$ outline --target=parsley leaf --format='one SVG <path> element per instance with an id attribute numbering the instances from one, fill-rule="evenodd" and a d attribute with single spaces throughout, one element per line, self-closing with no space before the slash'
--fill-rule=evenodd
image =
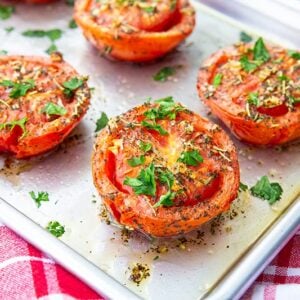
<path id="1" fill-rule="evenodd" d="M 137 195 L 142 195 L 140 194 L 146 195 L 155 196 L 156 192 L 155 171 L 154 164 L 152 163 L 146 168 L 141 170 L 137 178 L 132 178 L 126 177 L 125 181 L 124 179 L 124 184 L 132 187 L 134 191 Z"/>
<path id="2" fill-rule="evenodd" d="M 221 74 L 216 74 L 214 77 L 213 82 L 213 86 L 216 88 L 221 84 L 223 75 Z"/>
<path id="3" fill-rule="evenodd" d="M 184 111 L 185 109 L 184 107 L 174 102 L 174 101 L 173 97 L 169 96 L 161 99 L 156 100 L 155 103 L 159 104 L 159 106 L 151 109 L 145 112 L 144 114 L 147 118 L 151 120 L 169 118 L 170 120 L 174 120 L 176 118 L 176 114 L 181 111 Z"/>
<path id="4" fill-rule="evenodd" d="M 0 123 L 0 130 L 2 130 L 8 127 L 10 127 L 10 130 L 13 130 L 15 126 L 19 126 L 22 130 L 23 134 L 21 137 L 23 137 L 25 135 L 26 131 L 25 125 L 27 121 L 27 119 L 25 116 L 24 118 L 17 120 L 11 121 L 4 123 Z"/>
<path id="5" fill-rule="evenodd" d="M 29 193 L 31 197 L 36 203 L 38 208 L 41 206 L 41 202 L 44 201 L 49 201 L 49 196 L 48 192 L 42 192 L 44 191 L 38 192 L 37 196 L 35 193 L 35 192 L 32 191 L 30 192 Z"/>
<path id="6" fill-rule="evenodd" d="M 266 62 L 270 59 L 270 55 L 268 51 L 265 46 L 263 39 L 260 37 L 256 42 L 253 49 L 254 59 L 256 61 L 261 61 Z"/>
<path id="7" fill-rule="evenodd" d="M 258 93 L 250 92 L 252 93 L 249 93 L 247 101 L 248 103 L 253 105 L 258 106 L 260 105 L 259 96 L 258 98 Z"/>
<path id="8" fill-rule="evenodd" d="M 15 28 L 11 26 L 9 27 L 4 28 L 4 30 L 8 33 L 12 32 Z"/>
<path id="9" fill-rule="evenodd" d="M 83 80 L 79 78 L 75 77 L 73 77 L 73 78 L 63 83 L 64 90 L 63 93 L 67 96 L 65 97 L 71 98 L 74 94 L 75 90 L 76 90 L 82 86 L 83 84 Z"/>
<path id="10" fill-rule="evenodd" d="M 0 18 L 1 20 L 5 20 L 10 18 L 15 9 L 14 6 L 4 5 L 0 5 Z"/>
<path id="11" fill-rule="evenodd" d="M 152 130 L 154 130 L 158 132 L 162 135 L 168 135 L 168 132 L 158 124 L 154 121 L 151 123 L 146 121 L 142 121 L 141 125 L 146 128 Z"/>
<path id="12" fill-rule="evenodd" d="M 189 166 L 197 166 L 201 163 L 203 162 L 203 158 L 199 152 L 198 150 L 192 150 L 190 151 L 182 152 L 178 160 L 178 161 L 183 163 Z"/>
<path id="13" fill-rule="evenodd" d="M 145 157 L 146 156 L 140 155 L 142 156 L 132 157 L 132 158 L 127 160 L 128 164 L 132 167 L 134 167 L 144 164 L 146 160 Z"/>
<path id="14" fill-rule="evenodd" d="M 27 37 L 31 37 L 38 38 L 47 37 L 53 42 L 58 39 L 61 38 L 63 31 L 59 29 L 43 30 L 37 29 L 33 29 L 35 30 L 28 30 L 23 32 L 22 35 Z"/>
<path id="15" fill-rule="evenodd" d="M 176 193 L 171 191 L 171 189 L 173 185 L 175 178 L 174 180 L 174 175 L 168 170 L 164 171 L 160 169 L 158 169 L 159 179 L 160 182 L 164 184 L 167 184 L 168 188 L 168 192 L 160 197 L 159 201 L 152 206 L 155 208 L 161 206 L 171 206 L 174 204 L 173 201 L 176 195 Z"/>
<path id="16" fill-rule="evenodd" d="M 109 119 L 106 114 L 107 113 L 102 112 L 101 115 L 101 116 L 96 122 L 96 127 L 95 132 L 97 132 L 104 128 L 104 126 L 105 128 L 107 124 L 109 120 Z"/>
<path id="17" fill-rule="evenodd" d="M 141 141 L 140 140 L 139 147 L 143 152 L 147 152 L 151 150 L 152 148 L 152 144 L 150 143 L 145 142 Z"/>
<path id="18" fill-rule="evenodd" d="M 69 21 L 68 27 L 71 29 L 74 29 L 78 27 L 78 26 L 75 21 L 76 20 L 72 19 Z"/>
<path id="19" fill-rule="evenodd" d="M 248 43 L 252 41 L 253 39 L 250 35 L 243 31 L 241 32 L 240 33 L 240 41 L 245 42 L 243 43 Z"/>
<path id="20" fill-rule="evenodd" d="M 42 113 L 46 113 L 48 115 L 61 115 L 61 116 L 66 114 L 67 112 L 67 110 L 65 108 L 58 105 L 54 103 L 50 102 L 49 101 L 43 109 L 42 108 Z"/>
<path id="21" fill-rule="evenodd" d="M 250 61 L 249 60 L 247 56 L 243 55 L 240 59 L 241 66 L 246 72 L 250 72 L 256 69 L 259 65 L 259 63 L 258 62 Z"/>
<path id="22" fill-rule="evenodd" d="M 51 44 L 50 46 L 46 51 L 46 53 L 50 55 L 51 54 L 54 52 L 56 52 L 58 50 L 56 45 L 55 44 Z"/>
<path id="23" fill-rule="evenodd" d="M 149 14 L 153 14 L 156 10 L 156 7 L 154 6 L 149 6 L 148 7 L 144 7 L 141 9 Z"/>
<path id="24" fill-rule="evenodd" d="M 247 185 L 242 183 L 243 182 L 240 182 L 239 187 L 239 191 L 242 192 L 240 191 L 244 191 L 248 190 L 248 186 Z"/>
<path id="25" fill-rule="evenodd" d="M 270 183 L 270 182 L 267 176 L 262 176 L 260 180 L 250 189 L 252 195 L 268 201 L 270 205 L 274 204 L 277 201 L 281 199 L 281 196 L 283 192 L 283 190 L 279 183 Z"/>
<path id="26" fill-rule="evenodd" d="M 20 83 L 16 83 L 10 80 L 4 80 L 1 82 L 0 83 L 1 86 L 12 88 L 9 94 L 9 97 L 16 99 L 22 96 L 25 96 L 28 91 L 29 90 L 35 87 L 35 84 L 33 80 L 31 79 L 29 79 L 25 81 Z"/>
<path id="27" fill-rule="evenodd" d="M 157 72 L 153 77 L 154 80 L 156 81 L 165 82 L 168 78 L 176 73 L 176 71 L 175 67 L 167 66 L 168 67 L 164 67 Z"/>
<path id="28" fill-rule="evenodd" d="M 47 226 L 46 229 L 53 235 L 58 238 L 59 237 L 60 237 L 65 233 L 65 229 L 64 226 L 63 226 L 57 221 L 50 221 Z"/>
<path id="29" fill-rule="evenodd" d="M 297 60 L 300 60 L 300 52 L 295 51 L 293 50 L 289 50 L 288 53 L 289 56 Z"/>
<path id="30" fill-rule="evenodd" d="M 5 55 L 9 52 L 5 50 L 0 50 L 0 55 Z"/>

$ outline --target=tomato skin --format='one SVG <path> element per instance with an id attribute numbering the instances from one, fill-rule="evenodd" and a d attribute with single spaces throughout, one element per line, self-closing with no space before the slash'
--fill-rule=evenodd
<path id="1" fill-rule="evenodd" d="M 75 4 L 75 9 L 74 18 L 79 27 L 81 28 L 86 39 L 92 43 L 105 57 L 122 61 L 137 62 L 145 62 L 154 60 L 165 55 L 170 52 L 180 43 L 191 34 L 195 25 L 195 21 L 194 12 L 192 7 L 187 0 L 178 0 L 178 14 L 174 16 L 162 23 L 150 28 L 145 25 L 133 24 L 134 31 L 129 33 L 119 30 L 117 32 L 104 25 L 100 25 L 95 22 L 91 16 L 89 8 L 91 3 L 91 0 L 78 0 Z M 184 13 L 184 10 L 190 10 L 192 13 Z M 141 26 L 139 28 L 135 26 Z"/>
<path id="2" fill-rule="evenodd" d="M 26 117 L 28 122 L 25 125 L 26 129 L 26 133 L 23 137 L 23 131 L 19 126 L 15 126 L 12 130 L 8 129 L 0 130 L 0 152 L 7 152 L 14 155 L 16 158 L 21 159 L 42 154 L 52 149 L 61 143 L 79 123 L 87 111 L 89 104 L 89 92 L 87 84 L 85 82 L 81 90 L 86 93 L 80 105 L 72 98 L 67 101 L 71 101 L 65 105 L 68 110 L 66 114 L 51 121 L 44 122 L 40 120 L 36 121 L 31 121 L 36 114 L 40 119 L 41 113 L 41 108 L 36 106 L 36 111 L 26 107 L 27 103 L 35 102 L 35 93 L 32 97 L 27 95 L 22 101 L 19 110 L 6 109 L 0 113 L 0 123 L 4 123 L 7 118 L 11 120 L 20 119 Z M 30 64 L 39 67 L 49 68 L 62 71 L 65 76 L 70 77 L 80 76 L 70 65 L 63 61 L 55 61 L 50 58 L 27 56 L 6 56 L 0 58 L 0 65 L 16 62 L 23 64 Z M 78 105 L 80 112 L 76 115 L 72 115 L 72 110 Z M 39 85 L 38 78 L 34 84 Z"/>
<path id="3" fill-rule="evenodd" d="M 203 67 L 199 70 L 197 84 L 198 94 L 201 100 L 210 108 L 212 113 L 222 120 L 222 121 L 231 131 L 236 137 L 245 142 L 259 146 L 273 146 L 286 143 L 300 138 L 300 111 L 299 106 L 295 105 L 294 110 L 289 111 L 286 105 L 282 104 L 274 107 L 268 108 L 262 106 L 257 108 L 257 112 L 262 114 L 263 119 L 257 122 L 246 116 L 244 107 L 241 106 L 244 100 L 241 100 L 241 96 L 245 97 L 245 94 L 257 91 L 262 85 L 256 76 L 252 74 L 247 74 L 247 82 L 244 82 L 242 86 L 231 85 L 229 84 L 223 87 L 220 85 L 212 97 L 207 97 L 205 90 L 205 85 L 211 83 L 211 78 L 213 78 L 211 71 L 217 72 L 216 65 L 221 57 L 225 55 L 229 57 L 238 55 L 235 47 L 230 47 L 225 49 L 220 50 L 213 54 L 204 61 Z M 287 57 L 286 51 L 279 47 L 274 47 L 274 53 L 279 50 L 285 52 L 285 56 Z M 269 51 L 273 56 L 273 50 L 272 46 L 268 46 Z M 286 66 L 283 72 L 289 68 Z M 289 62 L 288 58 L 285 59 Z"/>
<path id="4" fill-rule="evenodd" d="M 119 161 L 114 165 L 106 159 L 108 154 L 107 149 L 111 149 L 115 140 L 121 137 L 126 141 L 124 134 L 127 130 L 124 126 L 129 122 L 136 123 L 138 116 L 143 114 L 149 108 L 148 104 L 137 107 L 122 115 L 117 124 L 108 127 L 102 130 L 97 138 L 92 159 L 92 168 L 94 183 L 107 208 L 120 224 L 140 231 L 151 236 L 164 237 L 185 233 L 197 228 L 215 216 L 228 209 L 232 201 L 236 198 L 239 185 L 239 168 L 236 151 L 233 144 L 223 130 L 212 130 L 216 127 L 207 120 L 191 112 L 186 113 L 180 112 L 176 122 L 186 121 L 193 125 L 196 131 L 212 133 L 214 143 L 227 149 L 230 154 L 230 162 L 222 160 L 214 161 L 220 173 L 204 188 L 199 190 L 200 199 L 193 198 L 193 194 L 189 195 L 190 200 L 168 207 L 161 206 L 155 209 L 151 205 L 149 197 L 144 195 L 137 195 L 132 191 L 125 191 L 118 185 L 124 181 L 119 179 L 117 184 L 114 178 L 118 175 L 112 169 L 118 170 L 122 168 Z M 174 152 L 169 143 L 163 144 L 149 133 L 142 130 L 129 134 L 136 139 L 143 137 L 144 141 L 148 141 L 159 151 L 163 151 L 166 156 L 173 156 Z M 136 155 L 137 147 L 135 141 L 127 141 L 133 148 L 127 148 L 122 143 L 121 149 L 124 156 L 123 160 Z M 166 192 L 166 187 L 157 183 L 156 197 L 158 198 Z M 126 171 L 124 177 L 136 177 L 138 172 L 135 167 Z M 181 135 L 180 130 L 173 127 L 173 132 L 169 131 L 168 139 L 173 141 L 173 135 Z M 204 161 L 207 161 L 212 154 L 207 155 L 203 152 Z M 207 169 L 209 173 L 212 166 L 208 165 L 200 167 Z M 190 187 L 194 186 L 195 181 L 190 183 Z M 128 130 L 140 130 L 136 127 Z M 175 140 L 176 146 L 180 143 Z M 180 151 L 174 156 L 178 157 Z M 164 127 L 168 128 L 165 122 Z"/>

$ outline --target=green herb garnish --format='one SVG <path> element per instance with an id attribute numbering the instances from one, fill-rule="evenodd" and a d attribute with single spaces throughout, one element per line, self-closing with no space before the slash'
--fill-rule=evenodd
<path id="1" fill-rule="evenodd" d="M 63 31 L 59 29 L 44 30 L 40 30 L 39 29 L 35 30 L 28 30 L 23 32 L 22 35 L 28 37 L 40 38 L 47 37 L 53 42 L 58 39 L 61 38 Z"/>
<path id="2" fill-rule="evenodd" d="M 216 74 L 213 79 L 213 84 L 214 88 L 216 88 L 221 84 L 223 75 L 221 74 Z"/>
<path id="3" fill-rule="evenodd" d="M 62 236 L 65 232 L 65 230 L 64 226 L 63 226 L 57 221 L 50 221 L 47 226 L 46 229 L 53 235 L 58 238 Z"/>
<path id="4" fill-rule="evenodd" d="M 17 120 L 7 122 L 3 123 L 0 123 L 0 130 L 2 130 L 6 128 L 10 128 L 10 130 L 12 130 L 17 126 L 19 126 L 22 130 L 23 134 L 22 134 L 21 138 L 26 134 L 26 130 L 25 125 L 27 121 L 27 119 L 25 116 L 24 118 Z"/>
<path id="5" fill-rule="evenodd" d="M 244 56 L 241 57 L 239 61 L 240 61 L 241 65 L 241 66 L 246 72 L 250 72 L 256 69 L 259 65 L 258 63 L 253 61 L 249 61 L 248 57 L 244 55 Z"/>
<path id="6" fill-rule="evenodd" d="M 277 201 L 281 199 L 281 196 L 283 192 L 283 190 L 279 183 L 273 182 L 275 183 L 270 183 L 270 182 L 267 176 L 262 176 L 260 180 L 250 189 L 252 195 L 268 201 L 270 205 L 274 204 Z"/>
<path id="7" fill-rule="evenodd" d="M 48 115 L 61 115 L 61 116 L 66 114 L 67 112 L 67 110 L 63 107 L 51 102 L 48 102 L 44 108 L 42 109 L 42 113 L 46 113 Z"/>
<path id="8" fill-rule="evenodd" d="M 134 167 L 144 164 L 146 159 L 144 155 L 140 155 L 142 156 L 132 157 L 132 158 L 127 160 L 128 164 L 132 167 Z"/>
<path id="9" fill-rule="evenodd" d="M 168 135 L 168 132 L 163 128 L 162 127 L 162 126 L 158 124 L 154 121 L 151 123 L 146 121 L 142 121 L 141 125 L 146 128 L 152 130 L 157 131 L 159 134 L 164 135 Z"/>
<path id="10" fill-rule="evenodd" d="M 0 50 L 0 55 L 5 55 L 9 52 L 5 50 Z"/>
<path id="11" fill-rule="evenodd" d="M 252 41 L 253 39 L 250 35 L 243 31 L 241 32 L 240 33 L 240 41 L 245 42 L 243 43 L 248 43 Z"/>
<path id="12" fill-rule="evenodd" d="M 145 142 L 141 141 L 140 140 L 139 147 L 142 151 L 146 153 L 147 152 L 151 150 L 152 148 L 152 144 L 150 143 Z"/>
<path id="13" fill-rule="evenodd" d="M 27 92 L 31 89 L 35 87 L 35 84 L 33 80 L 32 79 L 28 79 L 23 82 L 17 83 L 10 80 L 4 80 L 1 82 L 0 83 L 1 86 L 6 86 L 4 87 L 12 88 L 9 94 L 9 97 L 14 99 L 18 98 L 22 96 L 25 96 Z"/>
<path id="14" fill-rule="evenodd" d="M 252 93 L 249 93 L 247 101 L 248 103 L 255 106 L 259 106 L 260 104 L 259 98 L 258 95 L 257 91 L 256 93 L 254 92 L 250 92 Z"/>
<path id="15" fill-rule="evenodd" d="M 183 163 L 189 166 L 197 166 L 201 163 L 203 162 L 203 158 L 199 152 L 198 150 L 192 150 L 190 151 L 182 152 L 178 160 L 178 161 Z"/>
<path id="16" fill-rule="evenodd" d="M 161 206 L 171 206 L 174 204 L 173 201 L 176 195 L 176 193 L 171 191 L 171 189 L 173 185 L 175 179 L 173 174 L 168 170 L 164 171 L 160 169 L 158 169 L 158 177 L 160 182 L 167 185 L 168 189 L 167 193 L 161 196 L 158 202 L 153 205 L 154 208 Z"/>
<path id="17" fill-rule="evenodd" d="M 156 9 L 156 7 L 152 6 L 148 6 L 150 7 L 143 7 L 142 10 L 149 14 L 151 14 L 155 13 Z"/>
<path id="18" fill-rule="evenodd" d="M 82 86 L 84 81 L 82 79 L 75 77 L 73 77 L 73 78 L 63 83 L 64 90 L 63 91 L 63 92 L 67 98 L 71 98 L 74 94 L 75 91 Z"/>
<path id="19" fill-rule="evenodd" d="M 74 6 L 74 1 L 76 0 L 65 0 L 65 3 L 69 6 Z"/>
<path id="20" fill-rule="evenodd" d="M 109 119 L 104 111 L 103 113 L 102 111 L 101 116 L 96 122 L 96 127 L 95 132 L 97 132 L 104 128 L 104 126 L 105 128 L 107 124 L 109 120 Z"/>
<path id="21" fill-rule="evenodd" d="M 266 47 L 265 46 L 263 39 L 260 37 L 256 42 L 253 49 L 254 59 L 255 61 L 259 61 L 266 62 L 270 59 L 270 55 Z"/>
<path id="22" fill-rule="evenodd" d="M 168 67 L 164 67 L 156 73 L 153 77 L 154 80 L 156 81 L 165 82 L 168 78 L 176 73 L 176 69 L 175 67 L 167 66 Z"/>
<path id="23" fill-rule="evenodd" d="M 240 191 L 244 191 L 248 190 L 248 186 L 247 185 L 242 183 L 243 182 L 240 182 L 239 187 L 239 191 L 242 192 Z"/>
<path id="24" fill-rule="evenodd" d="M 288 53 L 289 56 L 297 60 L 300 60 L 300 52 L 292 50 L 289 50 Z"/>
<path id="25" fill-rule="evenodd" d="M 4 30 L 8 33 L 12 32 L 15 28 L 11 26 L 9 27 L 4 28 Z"/>
<path id="26" fill-rule="evenodd" d="M 5 20 L 10 18 L 12 14 L 15 10 L 14 6 L 4 5 L 0 5 L 0 18 L 1 20 Z"/>
<path id="27" fill-rule="evenodd" d="M 76 20 L 72 19 L 69 21 L 68 27 L 71 29 L 74 29 L 78 27 L 78 26 L 75 21 Z"/>
<path id="28" fill-rule="evenodd" d="M 31 197 L 35 202 L 36 203 L 38 208 L 41 206 L 41 202 L 44 202 L 49 201 L 49 196 L 48 192 L 38 192 L 37 196 L 35 193 L 35 192 L 32 191 L 30 192 L 29 193 Z"/>
<path id="29" fill-rule="evenodd" d="M 155 171 L 154 164 L 152 163 L 146 168 L 141 170 L 139 174 L 136 178 L 131 178 L 127 177 L 124 181 L 124 184 L 132 187 L 132 188 L 137 195 L 146 195 L 155 196 L 156 192 Z"/>
<path id="30" fill-rule="evenodd" d="M 55 44 L 51 44 L 49 48 L 47 50 L 46 48 L 46 53 L 50 55 L 58 50 L 56 45 Z"/>

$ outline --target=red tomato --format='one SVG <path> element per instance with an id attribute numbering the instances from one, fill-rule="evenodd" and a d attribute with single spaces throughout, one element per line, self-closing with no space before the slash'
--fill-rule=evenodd
<path id="1" fill-rule="evenodd" d="M 153 1 L 155 0 L 140 1 L 121 1 L 115 0 L 107 2 L 92 0 L 80 0 L 76 1 L 74 18 L 88 40 L 106 56 L 125 61 L 142 62 L 155 59 L 164 55 L 172 50 L 193 31 L 195 23 L 194 10 L 187 0 L 181 0 L 175 1 L 171 0 Z"/>
<path id="2" fill-rule="evenodd" d="M 166 115 L 158 117 L 154 123 L 164 131 L 157 132 L 145 125 L 153 122 L 146 113 L 154 109 L 161 109 L 161 103 L 147 104 L 136 107 L 115 119 L 111 120 L 109 124 L 98 136 L 93 154 L 92 163 L 94 182 L 107 208 L 119 223 L 141 231 L 152 236 L 171 236 L 189 232 L 229 208 L 230 203 L 236 198 L 239 184 L 239 168 L 236 151 L 232 142 L 222 129 L 176 103 L 170 101 L 176 116 Z M 134 186 L 141 183 L 142 187 Z M 146 151 L 143 145 L 148 145 Z M 169 199 L 164 202 L 164 197 Z M 169 179 L 165 180 L 166 175 Z"/>
<path id="3" fill-rule="evenodd" d="M 85 78 L 79 76 L 77 72 L 58 55 L 54 54 L 50 58 L 18 56 L 1 56 L 0 63 L 0 151 L 13 153 L 17 158 L 23 158 L 40 154 L 53 148 L 63 141 L 63 140 L 80 121 L 88 109 L 90 94 Z M 80 86 L 66 95 L 63 85 L 70 80 L 78 81 Z"/>
<path id="4" fill-rule="evenodd" d="M 262 63 L 255 69 L 249 72 L 244 69 L 240 59 L 245 56 L 251 64 L 254 61 L 252 45 L 239 44 L 238 46 L 220 50 L 208 58 L 204 63 L 198 74 L 198 81 L 197 86 L 199 95 L 205 104 L 210 107 L 212 113 L 219 117 L 232 131 L 237 137 L 244 141 L 258 145 L 275 145 L 285 143 L 300 137 L 300 109 L 298 105 L 292 102 L 294 98 L 300 101 L 300 95 L 299 91 L 300 81 L 300 69 L 297 65 L 297 60 L 288 55 L 287 50 L 278 46 L 268 45 L 266 47 L 270 57 L 267 61 Z M 213 83 L 215 76 L 222 76 L 220 84 L 214 88 Z M 259 101 L 256 103 L 251 101 L 251 96 L 257 97 Z"/>

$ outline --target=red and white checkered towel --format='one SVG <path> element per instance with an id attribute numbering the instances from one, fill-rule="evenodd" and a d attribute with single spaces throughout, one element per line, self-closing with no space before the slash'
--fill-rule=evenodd
<path id="1" fill-rule="evenodd" d="M 0 225 L 0 300 L 31 299 L 103 299 L 81 282 L 50 259 L 45 256 L 38 250 L 20 238 L 6 227 Z M 300 299 L 300 230 L 274 260 L 265 270 L 243 297 L 243 299 L 285 300 L 288 299 L 293 300 Z"/>

